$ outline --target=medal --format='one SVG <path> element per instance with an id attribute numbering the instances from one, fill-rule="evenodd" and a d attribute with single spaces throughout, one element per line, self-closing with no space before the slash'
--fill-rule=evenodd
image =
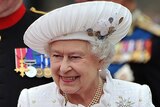
<path id="1" fill-rule="evenodd" d="M 28 66 L 28 68 L 27 66 L 28 70 L 29 71 L 25 72 L 26 76 L 30 77 L 31 78 L 35 77 L 37 73 L 37 72 L 36 68 L 32 66 Z"/>
<path id="2" fill-rule="evenodd" d="M 28 68 L 25 68 L 24 65 L 24 60 L 22 58 L 20 61 L 20 67 L 15 69 L 15 70 L 17 73 L 20 72 L 20 76 L 23 77 L 24 77 L 25 74 L 24 73 L 28 71 Z"/>
<path id="3" fill-rule="evenodd" d="M 43 65 L 44 59 L 44 55 L 40 54 L 37 56 L 36 55 L 37 65 L 37 72 L 36 77 L 40 78 L 44 76 L 43 67 L 44 69 L 44 63 Z"/>
<path id="4" fill-rule="evenodd" d="M 145 62 L 144 60 L 145 63 L 149 61 L 151 57 L 151 52 L 152 44 L 151 40 L 146 40 L 144 44 L 145 46 Z"/>
<path id="5" fill-rule="evenodd" d="M 13 70 L 17 72 L 17 73 L 20 72 L 20 76 L 23 77 L 24 77 L 26 71 L 27 73 L 28 69 L 27 70 L 25 63 L 24 65 L 24 60 L 23 60 L 25 56 L 27 51 L 26 48 L 16 48 L 15 51 L 15 59 L 16 69 Z"/>
<path id="6" fill-rule="evenodd" d="M 43 77 L 44 73 L 43 74 L 43 69 L 41 68 L 37 68 L 37 72 L 36 77 L 40 78 Z"/>
<path id="7" fill-rule="evenodd" d="M 129 53 L 133 53 L 135 46 L 135 41 L 133 40 L 129 40 L 128 47 L 128 51 Z"/>
<path id="8" fill-rule="evenodd" d="M 50 68 L 44 68 L 44 77 L 49 78 L 51 78 L 52 77 L 51 70 Z"/>
<path id="9" fill-rule="evenodd" d="M 45 60 L 44 58 L 45 66 L 45 67 L 43 71 L 44 71 L 44 77 L 49 78 L 53 77 L 52 76 L 51 73 L 51 69 L 49 67 L 50 62 L 48 61 L 50 61 L 48 57 L 45 55 L 44 56 Z"/>
<path id="10" fill-rule="evenodd" d="M 36 64 L 36 60 L 32 57 L 34 57 L 33 52 L 30 48 L 28 48 L 27 53 L 25 59 L 26 57 L 25 61 L 25 65 L 26 63 L 28 65 L 27 69 L 28 67 L 28 72 L 25 72 L 26 76 L 30 78 L 32 78 L 36 76 L 37 72 L 36 68 L 32 65 L 35 65 Z"/>
<path id="11" fill-rule="evenodd" d="M 129 56 L 127 52 L 127 46 L 128 48 L 127 43 L 127 41 L 122 41 L 121 44 L 121 49 L 120 47 L 121 53 L 121 57 L 119 62 L 122 63 L 128 61 L 128 56 Z"/>

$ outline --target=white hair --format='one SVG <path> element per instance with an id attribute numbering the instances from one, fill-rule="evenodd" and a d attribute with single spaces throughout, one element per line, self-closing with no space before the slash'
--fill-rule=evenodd
<path id="1" fill-rule="evenodd" d="M 113 57 L 115 52 L 114 49 L 114 45 L 112 45 L 106 38 L 105 43 L 104 45 L 104 43 L 94 42 L 89 42 L 91 45 L 92 51 L 99 59 L 103 61 L 103 64 L 101 70 L 106 70 L 104 69 L 108 68 L 112 61 L 112 57 Z"/>

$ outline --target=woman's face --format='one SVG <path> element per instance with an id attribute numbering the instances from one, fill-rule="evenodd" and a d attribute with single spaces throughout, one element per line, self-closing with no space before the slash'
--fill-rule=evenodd
<path id="1" fill-rule="evenodd" d="M 97 83 L 98 81 L 99 75 L 98 71 L 100 67 L 100 62 L 96 56 L 91 53 L 91 47 L 89 43 L 85 41 L 75 40 L 68 40 L 64 41 L 57 41 L 52 43 L 51 46 L 50 53 L 51 63 L 51 67 L 53 78 L 55 82 L 58 86 L 64 93 L 71 94 L 76 93 L 80 93 L 84 91 L 88 90 L 92 88 L 97 87 Z"/>

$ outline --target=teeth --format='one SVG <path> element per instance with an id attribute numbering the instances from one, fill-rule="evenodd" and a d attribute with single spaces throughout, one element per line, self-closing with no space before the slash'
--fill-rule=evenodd
<path id="1" fill-rule="evenodd" d="M 62 79 L 67 80 L 75 80 L 77 78 L 75 77 L 62 77 Z"/>

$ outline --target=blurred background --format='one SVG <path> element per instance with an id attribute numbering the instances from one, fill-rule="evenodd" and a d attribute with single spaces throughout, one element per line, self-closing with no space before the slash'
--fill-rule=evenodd
<path id="1" fill-rule="evenodd" d="M 25 4 L 26 4 L 27 8 L 34 7 L 39 10 L 41 10 L 47 12 L 56 8 L 69 4 L 74 3 L 74 0 L 24 0 Z M 138 4 L 138 8 L 142 10 L 145 14 L 152 18 L 155 22 L 160 24 L 160 8 L 159 3 L 160 5 L 160 0 L 137 0 Z"/>
<path id="2" fill-rule="evenodd" d="M 160 5 L 160 0 L 137 0 L 138 4 L 138 8 L 139 8 L 146 14 L 152 18 L 153 18 L 154 21 L 160 24 L 160 8 L 159 3 Z"/>

